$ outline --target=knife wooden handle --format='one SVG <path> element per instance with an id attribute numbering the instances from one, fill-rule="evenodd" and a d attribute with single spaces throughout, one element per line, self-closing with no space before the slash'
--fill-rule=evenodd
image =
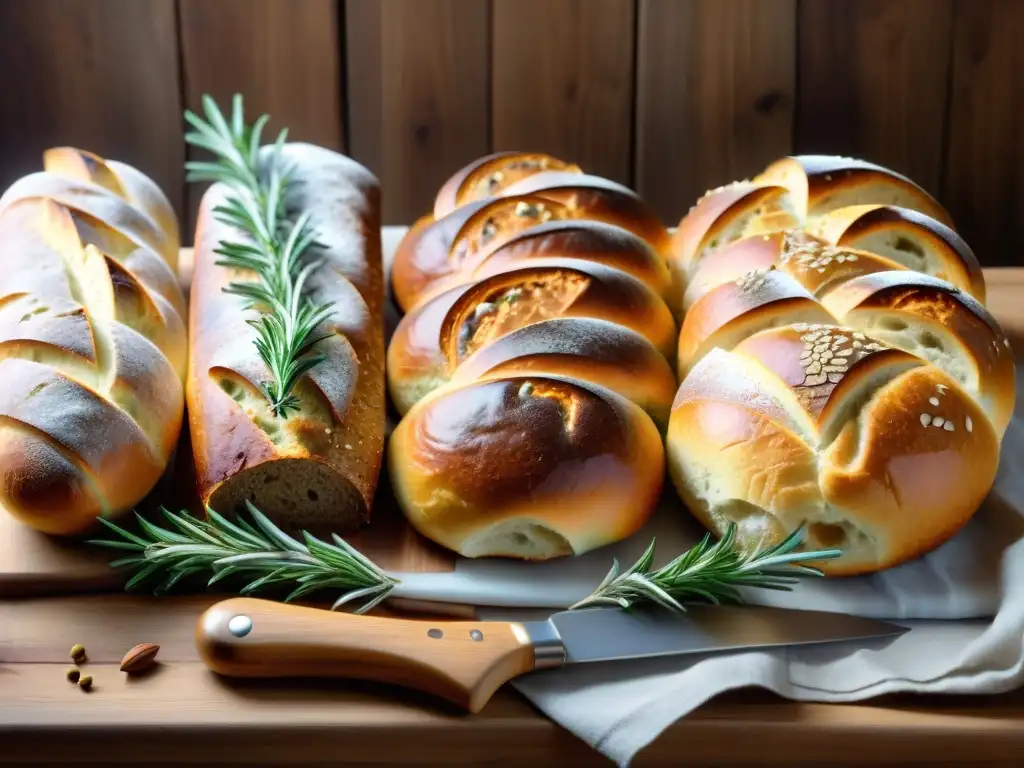
<path id="1" fill-rule="evenodd" d="M 501 685 L 513 678 L 534 669 L 535 653 L 523 625 L 503 622 L 409 620 L 355 615 L 250 598 L 233 598 L 215 604 L 200 617 L 196 630 L 196 645 L 203 662 L 216 673 L 231 677 L 335 677 L 364 679 L 408 687 L 441 697 L 474 713 L 479 711 Z"/>

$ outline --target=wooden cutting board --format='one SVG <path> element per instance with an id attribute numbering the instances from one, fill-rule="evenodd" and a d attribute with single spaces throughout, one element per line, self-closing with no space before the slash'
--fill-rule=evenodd
<path id="1" fill-rule="evenodd" d="M 20 523 L 0 509 L 0 597 L 66 594 L 116 590 L 124 583 L 127 574 L 110 569 L 108 563 L 121 555 L 115 551 L 40 534 Z M 399 571 L 447 571 L 454 569 L 454 556 L 420 536 L 407 524 L 398 507 L 387 481 L 387 473 L 383 471 L 374 506 L 372 526 L 346 539 L 382 568 Z M 187 427 L 183 431 L 177 454 L 162 481 L 138 507 L 139 512 L 155 521 L 159 520 L 158 506 L 165 505 L 172 511 L 183 507 L 195 509 L 196 503 L 191 449 Z M 191 277 L 192 249 L 182 249 L 180 266 L 181 280 L 187 297 Z M 390 257 L 398 232 L 385 230 L 386 256 Z M 385 321 L 391 330 L 398 316 L 392 306 Z"/>

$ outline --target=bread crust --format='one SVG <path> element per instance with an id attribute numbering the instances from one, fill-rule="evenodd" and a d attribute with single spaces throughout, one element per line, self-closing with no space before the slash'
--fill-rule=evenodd
<path id="1" fill-rule="evenodd" d="M 683 218 L 674 243 L 674 257 L 689 279 L 682 301 L 686 313 L 678 344 L 680 386 L 673 404 L 666 441 L 670 477 L 691 514 L 720 535 L 734 522 L 742 548 L 758 549 L 802 527 L 809 548 L 841 548 L 842 557 L 818 565 L 828 575 L 854 575 L 886 569 L 929 552 L 958 531 L 975 512 L 994 481 L 1002 437 L 1012 416 L 1016 398 L 1015 365 L 1008 339 L 984 305 L 985 288 L 980 265 L 940 205 L 912 181 L 881 166 L 846 158 L 784 157 L 755 178 L 710 192 Z"/>
<path id="2" fill-rule="evenodd" d="M 482 270 L 493 271 L 494 265 L 512 254 L 538 253 L 542 255 L 577 256 L 595 260 L 603 254 L 620 266 L 642 270 L 641 278 L 651 283 L 675 307 L 676 284 L 666 262 L 669 240 L 666 228 L 631 190 L 600 178 L 578 174 L 543 172 L 527 178 L 507 189 L 501 196 L 469 202 L 440 219 L 421 217 L 403 237 L 396 251 L 391 277 L 392 291 L 404 313 L 454 285 L 472 280 Z"/>
<path id="3" fill-rule="evenodd" d="M 114 518 L 129 511 L 158 483 L 175 449 L 183 417 L 183 378 L 186 359 L 185 302 L 174 273 L 180 243 L 173 211 L 155 184 L 133 168 L 72 147 L 47 151 L 43 170 L 18 180 L 0 198 L 0 243 L 5 257 L 0 281 L 0 506 L 25 523 L 50 535 L 78 536 L 97 528 L 97 516 Z"/>
<path id="4" fill-rule="evenodd" d="M 647 285 L 623 271 L 581 259 L 532 258 L 519 261 L 518 268 L 500 271 L 474 282 L 458 286 L 417 307 L 401 320 L 388 350 L 387 376 L 393 400 L 401 414 L 407 413 L 415 401 L 449 380 L 458 368 L 499 338 L 527 325 L 541 324 L 551 319 L 577 317 L 602 319 L 640 335 L 670 363 L 674 357 L 676 326 L 666 305 Z M 487 308 L 500 317 L 505 299 L 517 296 L 508 309 L 510 314 L 526 303 L 531 306 L 521 316 L 502 323 L 502 329 L 496 337 L 477 344 L 472 352 L 460 350 L 460 336 L 481 316 L 480 309 Z"/>
<path id="5" fill-rule="evenodd" d="M 416 404 L 390 437 L 389 460 L 394 489 L 408 520 L 425 536 L 468 557 L 503 553 L 531 560 L 582 553 L 629 536 L 644 525 L 660 494 L 664 475 L 664 458 L 660 436 L 652 421 L 636 405 L 600 387 L 582 381 L 552 377 L 513 376 L 438 390 Z M 535 559 L 524 553 L 487 549 L 486 542 L 510 525 L 542 528 L 549 545 Z"/>
<path id="6" fill-rule="evenodd" d="M 403 417 L 392 436 L 387 453 L 393 489 L 409 521 L 424 535 L 466 557 L 501 556 L 538 560 L 578 554 L 626 537 L 640 528 L 654 510 L 664 479 L 664 452 L 660 436 L 666 428 L 675 384 L 673 369 L 677 328 L 670 306 L 678 306 L 676 283 L 666 261 L 669 239 L 666 228 L 633 190 L 575 168 L 532 168 L 530 173 L 507 174 L 500 170 L 532 154 L 503 153 L 472 163 L 453 176 L 438 197 L 434 222 L 422 221 L 407 234 L 396 255 L 393 285 L 408 311 L 389 343 L 387 371 L 390 395 Z"/>
<path id="7" fill-rule="evenodd" d="M 582 173 L 578 166 L 545 153 L 532 152 L 502 151 L 478 158 L 457 171 L 444 183 L 436 196 L 433 217 L 439 220 L 463 205 L 498 195 L 517 181 L 546 170 L 557 170 L 569 173 Z"/>
<path id="8" fill-rule="evenodd" d="M 384 430 L 383 280 L 380 247 L 379 192 L 377 180 L 362 166 L 339 154 L 307 144 L 287 144 L 282 153 L 296 181 L 287 189 L 285 205 L 289 212 L 310 211 L 319 244 L 309 258 L 324 259 L 307 284 L 314 301 L 333 303 L 332 313 L 321 329 L 330 336 L 315 346 L 327 358 L 304 376 L 295 388 L 302 410 L 283 419 L 272 413 L 260 386 L 270 376 L 253 342 L 256 332 L 247 322 L 258 315 L 239 298 L 222 290 L 230 281 L 255 279 L 218 264 L 214 250 L 223 239 L 239 240 L 241 234 L 215 219 L 212 211 L 228 193 L 224 185 L 213 185 L 202 200 L 197 228 L 195 264 L 191 298 L 191 350 L 187 388 L 191 435 L 201 502 L 225 514 L 233 514 L 247 500 L 288 530 L 305 529 L 315 533 L 347 533 L 368 522 L 380 467 Z"/>

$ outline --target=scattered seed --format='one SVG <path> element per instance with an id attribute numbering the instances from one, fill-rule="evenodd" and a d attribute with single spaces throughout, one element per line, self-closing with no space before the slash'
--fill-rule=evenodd
<path id="1" fill-rule="evenodd" d="M 932 417 L 926 413 L 921 413 L 920 418 L 922 425 L 926 427 L 930 425 Z"/>
<path id="2" fill-rule="evenodd" d="M 79 668 L 69 668 L 66 672 L 66 676 L 69 682 L 74 683 L 78 682 L 81 674 Z"/>
<path id="3" fill-rule="evenodd" d="M 80 678 L 78 682 L 79 687 L 85 691 L 89 691 L 92 686 L 93 678 L 89 675 L 85 675 Z"/>
<path id="4" fill-rule="evenodd" d="M 939 400 L 935 397 L 931 397 L 930 399 L 929 397 L 929 403 L 934 406 L 938 407 L 940 404 Z"/>
<path id="5" fill-rule="evenodd" d="M 131 674 L 143 672 L 154 666 L 155 658 L 160 648 L 159 645 L 152 643 L 142 643 L 132 648 L 123 658 L 119 670 Z"/>
<path id="6" fill-rule="evenodd" d="M 968 415 L 965 419 L 965 424 L 966 428 L 969 433 L 972 432 L 973 426 L 972 420 Z"/>
<path id="7" fill-rule="evenodd" d="M 69 655 L 76 663 L 85 659 L 86 653 L 84 646 L 80 644 L 75 644 L 71 649 Z"/>
<path id="8" fill-rule="evenodd" d="M 936 416 L 932 421 L 933 426 L 938 427 L 936 428 L 942 427 L 945 422 L 945 418 Z"/>

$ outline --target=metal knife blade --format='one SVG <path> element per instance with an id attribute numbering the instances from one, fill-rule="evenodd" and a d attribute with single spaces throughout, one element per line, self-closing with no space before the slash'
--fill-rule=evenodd
<path id="1" fill-rule="evenodd" d="M 637 609 L 628 613 L 617 608 L 598 608 L 556 613 L 544 621 L 530 621 L 521 623 L 534 646 L 538 667 L 613 660 L 829 643 L 896 636 L 906 632 L 907 628 L 885 622 L 837 613 L 754 606 L 699 606 L 688 607 L 686 614 L 680 615 L 657 609 Z"/>

